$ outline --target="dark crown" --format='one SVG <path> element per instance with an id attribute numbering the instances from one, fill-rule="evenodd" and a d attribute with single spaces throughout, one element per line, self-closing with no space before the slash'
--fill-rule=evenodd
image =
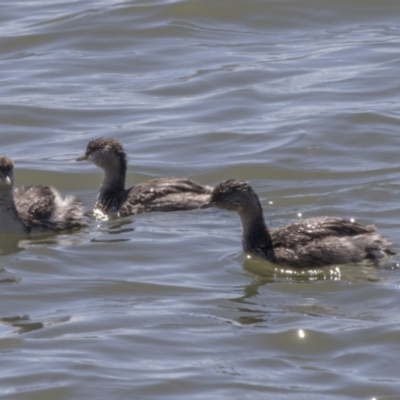
<path id="1" fill-rule="evenodd" d="M 255 193 L 251 187 L 248 183 L 235 179 L 229 179 L 219 184 L 215 187 L 213 191 L 211 201 L 217 202 L 222 200 L 230 195 L 240 192 Z"/>
<path id="2" fill-rule="evenodd" d="M 5 156 L 0 156 L 0 170 L 8 172 L 12 170 L 14 166 L 14 164 L 12 160 L 9 157 Z"/>
<path id="3" fill-rule="evenodd" d="M 87 157 L 91 154 L 96 151 L 100 151 L 104 153 L 112 153 L 121 161 L 126 165 L 127 163 L 127 158 L 126 154 L 122 145 L 117 139 L 111 138 L 102 137 L 97 139 L 92 140 L 88 143 L 85 154 Z"/>

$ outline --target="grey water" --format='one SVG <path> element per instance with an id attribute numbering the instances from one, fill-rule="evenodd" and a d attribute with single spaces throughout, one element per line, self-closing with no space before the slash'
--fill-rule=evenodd
<path id="1" fill-rule="evenodd" d="M 261 198 L 267 222 L 273 228 L 303 217 L 328 215 L 355 219 L 363 224 L 375 224 L 400 253 L 400 106 L 400 5 L 399 1 L 235 0 L 154 0 L 146 1 L 96 0 L 78 1 L 12 0 L 0 4 L 0 150 L 15 161 L 16 184 L 48 184 L 80 198 L 88 209 L 94 204 L 102 173 L 91 164 L 74 162 L 91 139 L 109 135 L 122 141 L 129 156 L 128 185 L 159 176 L 185 176 L 211 186 L 231 177 L 248 180 Z M 249 258 L 241 250 L 239 216 L 219 210 L 197 210 L 188 212 L 142 214 L 116 221 L 93 221 L 83 231 L 42 238 L 0 238 L 0 398 L 13 400 L 86 399 L 323 399 L 400 399 L 400 270 L 378 269 L 370 265 L 333 266 L 316 270 L 292 271 Z"/>

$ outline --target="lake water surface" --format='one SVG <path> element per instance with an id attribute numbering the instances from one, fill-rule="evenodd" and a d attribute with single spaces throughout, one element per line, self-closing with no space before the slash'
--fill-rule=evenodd
<path id="1" fill-rule="evenodd" d="M 350 218 L 366 224 L 374 224 L 392 241 L 394 250 L 400 253 L 400 22 L 400 4 L 397 0 L 379 1 L 257 0 L 45 1 L 3 1 L 0 7 L 0 152 L 14 158 L 17 184 L 50 184 L 79 197 L 89 209 L 94 204 L 102 173 L 91 164 L 74 162 L 91 139 L 109 135 L 122 141 L 129 156 L 128 185 L 158 176 L 186 176 L 211 186 L 231 177 L 248 180 L 259 195 L 270 227 L 276 227 L 302 217 L 329 215 Z M 224 399 L 325 400 L 353 399 L 400 400 L 400 270 L 377 269 L 369 265 L 349 265 L 302 271 L 284 270 L 262 261 L 247 258 L 241 250 L 239 217 L 235 214 L 218 210 L 197 210 L 186 212 L 144 214 L 116 221 L 92 221 L 86 230 L 39 239 L 1 238 L 0 273 L 0 398 L 13 400 L 86 399 Z"/>

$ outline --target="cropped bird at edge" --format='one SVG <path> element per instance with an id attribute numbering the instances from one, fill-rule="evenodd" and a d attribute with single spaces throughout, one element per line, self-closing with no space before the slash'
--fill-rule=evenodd
<path id="1" fill-rule="evenodd" d="M 209 200 L 213 187 L 203 186 L 191 179 L 170 177 L 153 179 L 140 183 L 126 190 L 125 183 L 127 168 L 127 156 L 121 143 L 113 138 L 98 138 L 88 143 L 85 153 L 75 160 L 80 161 L 89 161 L 103 170 L 104 176 L 94 208 L 95 215 L 116 218 L 146 212 L 162 211 L 166 212 L 182 210 L 189 210 L 198 208 L 205 202 Z"/>
<path id="2" fill-rule="evenodd" d="M 201 208 L 217 207 L 218 208 L 237 212 L 241 220 L 242 228 L 242 243 L 244 251 L 252 255 L 264 258 L 272 263 L 298 268 L 310 268 L 336 264 L 358 263 L 368 259 L 376 266 L 380 266 L 380 261 L 387 260 L 388 256 L 396 254 L 389 249 L 390 244 L 385 237 L 376 232 L 376 228 L 372 225 L 366 226 L 349 220 L 330 217 L 318 217 L 300 220 L 271 231 L 267 227 L 264 219 L 262 206 L 257 195 L 249 184 L 235 179 L 230 179 L 221 183 L 214 188 L 210 201 L 204 204 Z"/>
<path id="3" fill-rule="evenodd" d="M 67 195 L 64 199 L 55 188 L 43 185 L 14 187 L 14 163 L 8 156 L 0 156 L 0 233 L 26 234 L 34 233 L 57 232 L 85 227 L 87 224 L 84 218 L 84 211 L 80 202 L 75 199 L 75 197 Z"/>

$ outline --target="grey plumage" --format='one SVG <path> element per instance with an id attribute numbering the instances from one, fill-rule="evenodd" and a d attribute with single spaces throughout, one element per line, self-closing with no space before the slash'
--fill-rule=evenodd
<path id="1" fill-rule="evenodd" d="M 267 228 L 263 215 L 263 210 L 257 195 L 247 183 L 234 179 L 230 179 L 216 186 L 209 202 L 202 206 L 206 208 L 213 206 L 237 212 L 241 219 L 243 231 L 242 236 L 242 242 L 244 250 L 251 254 L 262 257 L 272 262 L 293 267 L 316 267 L 333 264 L 357 263 L 366 260 L 370 260 L 377 264 L 379 260 L 395 253 L 389 249 L 390 243 L 381 234 L 377 233 L 374 226 L 365 226 L 349 220 L 330 217 L 318 217 L 297 221 L 272 231 Z"/>
<path id="2" fill-rule="evenodd" d="M 0 156 L 0 233 L 18 233 L 57 232 L 86 226 L 86 222 L 84 218 L 84 212 L 81 203 L 72 196 L 67 196 L 63 199 L 60 194 L 55 188 L 41 185 L 33 186 L 29 186 L 13 187 L 14 180 L 13 171 L 14 164 L 10 158 L 5 156 Z"/>
<path id="3" fill-rule="evenodd" d="M 76 159 L 78 161 L 87 160 L 104 170 L 104 178 L 97 199 L 95 210 L 110 217 L 121 217 L 151 211 L 169 211 L 188 210 L 197 208 L 211 197 L 212 188 L 203 186 L 196 182 L 185 178 L 159 178 L 140 183 L 129 189 L 125 189 L 125 182 L 127 167 L 127 159 L 126 154 L 120 142 L 112 138 L 99 138 L 89 142 L 85 153 Z"/>

